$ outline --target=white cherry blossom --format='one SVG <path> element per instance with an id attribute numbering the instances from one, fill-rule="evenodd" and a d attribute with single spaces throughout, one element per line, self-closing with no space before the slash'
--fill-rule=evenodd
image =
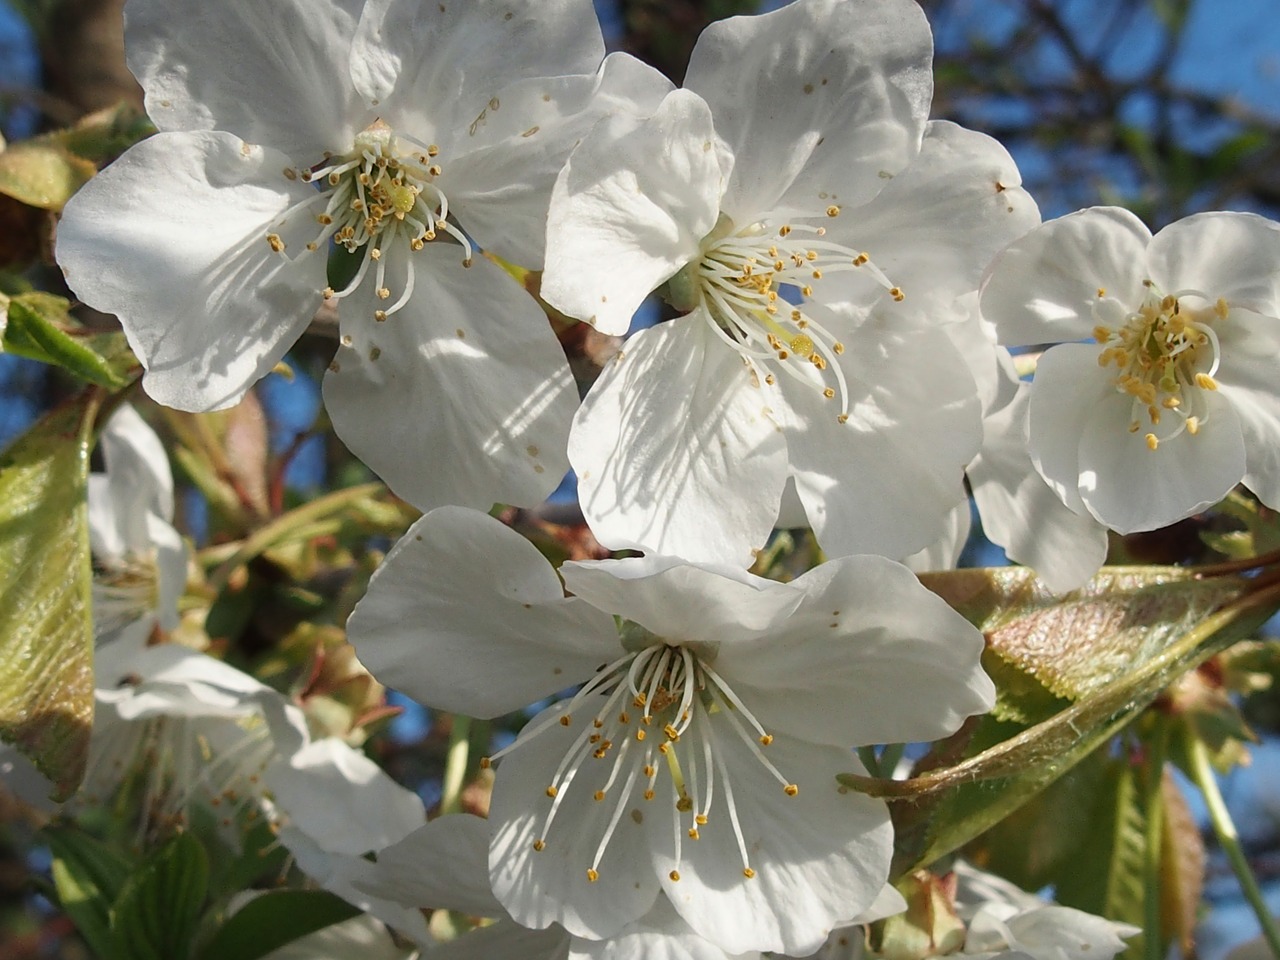
<path id="1" fill-rule="evenodd" d="M 282 358 L 325 301 L 341 302 L 339 347 L 324 384 L 327 407 L 340 437 L 402 496 L 424 509 L 442 503 L 537 502 L 554 487 L 568 465 L 563 450 L 577 395 L 562 351 L 537 303 L 477 246 L 533 268 L 541 265 L 546 203 L 554 178 L 570 148 L 599 116 L 660 98 L 670 84 L 624 55 L 607 58 L 590 0 L 435 4 L 401 0 L 222 0 L 128 0 L 125 48 L 159 133 L 130 149 L 73 197 L 60 224 L 57 254 L 72 287 L 85 302 L 117 314 L 146 371 L 144 386 L 156 400 L 185 410 L 212 410 L 230 405 Z"/>
<path id="2" fill-rule="evenodd" d="M 1280 349 L 1280 225 L 1250 213 L 1205 213 L 1176 222 L 1153 236 L 1132 212 L 1099 206 L 1046 223 L 1009 247 L 995 263 L 981 293 L 981 313 L 996 324 L 1002 342 L 1013 345 L 1067 341 L 1051 348 L 1039 359 L 1029 405 L 1029 448 L 1037 469 L 1066 505 L 1122 533 L 1161 528 L 1218 502 L 1241 480 L 1267 505 L 1280 507 L 1280 394 L 1275 387 L 1275 359 Z"/>
<path id="3" fill-rule="evenodd" d="M 827 553 L 910 553 L 937 539 L 950 509 L 963 498 L 961 476 L 980 439 L 977 398 L 966 368 L 936 322 L 956 297 L 975 289 L 991 255 L 1039 220 L 1010 157 L 994 140 L 947 123 L 929 123 L 931 38 L 923 14 L 911 0 L 801 0 L 768 15 L 727 19 L 707 27 L 694 50 L 683 90 L 674 92 L 643 122 L 624 117 L 598 126 L 571 156 L 552 194 L 543 296 L 560 309 L 614 335 L 623 333 L 638 303 L 659 284 L 684 317 L 634 335 L 585 399 L 569 441 L 584 511 L 599 540 L 611 547 L 652 549 L 693 559 L 746 564 L 768 535 L 789 476 Z"/>
<path id="4" fill-rule="evenodd" d="M 88 477 L 88 528 L 93 565 L 92 608 L 96 641 L 103 643 L 123 638 L 127 642 L 142 642 L 155 626 L 172 631 L 178 624 L 177 601 L 186 584 L 186 553 L 181 537 L 171 523 L 174 515 L 173 480 L 168 458 L 159 438 L 133 407 L 124 404 L 112 414 L 98 437 L 106 471 Z"/>
<path id="5" fill-rule="evenodd" d="M 994 689 L 978 665 L 982 636 L 899 565 L 879 557 L 852 557 L 826 563 L 788 584 L 663 556 L 562 565 L 559 578 L 531 544 L 491 517 L 446 506 L 420 519 L 388 556 L 348 623 L 349 636 L 370 671 L 431 707 L 482 717 L 498 716 L 578 684 L 577 693 L 531 720 L 514 745 L 497 754 L 489 864 L 494 892 L 516 922 L 541 929 L 556 922 L 581 939 L 609 939 L 643 916 L 664 896 L 695 933 L 730 954 L 766 949 L 802 955 L 816 950 L 831 929 L 858 917 L 877 900 L 886 880 L 893 836 L 885 804 L 838 786 L 835 774 L 860 769 L 850 750 L 856 745 L 933 739 L 954 730 L 966 716 L 989 709 Z"/>

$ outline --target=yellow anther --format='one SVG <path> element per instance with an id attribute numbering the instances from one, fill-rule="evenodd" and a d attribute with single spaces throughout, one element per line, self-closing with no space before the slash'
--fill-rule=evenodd
<path id="1" fill-rule="evenodd" d="M 370 259 L 376 261 L 380 260 L 382 256 L 382 250 L 376 247 L 369 250 L 369 255 Z"/>
<path id="2" fill-rule="evenodd" d="M 285 244 L 279 235 L 274 233 L 270 233 L 265 236 L 270 247 L 274 252 L 279 253 L 284 252 L 285 248 Z"/>
<path id="3" fill-rule="evenodd" d="M 643 741 L 646 736 L 646 732 L 643 728 L 638 728 L 635 732 L 635 739 L 638 741 Z"/>
<path id="4" fill-rule="evenodd" d="M 482 769 L 489 769 L 491 766 L 491 759 L 486 756 L 480 758 L 479 763 L 479 767 Z"/>
<path id="5" fill-rule="evenodd" d="M 792 226 L 784 224 L 779 228 L 778 232 L 779 236 L 784 238 L 788 236 L 792 231 Z"/>
<path id="6" fill-rule="evenodd" d="M 1193 436 L 1199 433 L 1200 425 L 1200 420 L 1195 416 L 1189 416 L 1186 421 L 1186 428 L 1188 433 Z"/>
<path id="7" fill-rule="evenodd" d="M 840 207 L 836 205 L 832 205 L 827 208 L 826 213 L 827 216 L 833 218 L 838 216 L 840 212 Z"/>
<path id="8" fill-rule="evenodd" d="M 597 870 L 593 868 L 589 868 L 587 871 L 587 877 L 588 881 L 594 883 L 599 879 L 599 874 Z"/>
<path id="9" fill-rule="evenodd" d="M 835 389 L 827 387 L 829 388 L 824 388 L 823 393 L 824 398 L 829 399 L 833 399 L 835 396 Z"/>
<path id="10" fill-rule="evenodd" d="M 678 882 L 680 879 L 680 873 L 676 870 L 672 870 L 669 874 L 669 878 L 674 882 Z"/>
<path id="11" fill-rule="evenodd" d="M 1215 304 L 1214 311 L 1219 320 L 1226 320 L 1229 312 L 1228 302 L 1222 298 L 1218 298 Z"/>
<path id="12" fill-rule="evenodd" d="M 328 300 L 332 299 L 335 295 L 335 290 L 331 287 L 325 287 L 322 292 L 322 297 L 324 300 Z"/>
<path id="13" fill-rule="evenodd" d="M 1106 296 L 1106 288 L 1102 287 L 1098 287 L 1096 291 L 1097 298 L 1102 298 Z"/>
<path id="14" fill-rule="evenodd" d="M 857 257 L 852 260 L 852 264 L 855 266 L 861 266 L 867 263 L 870 259 L 869 254 L 865 252 L 860 252 Z"/>
<path id="15" fill-rule="evenodd" d="M 798 785 L 791 783 L 784 786 L 784 792 L 787 796 L 794 797 L 798 795 Z"/>
<path id="16" fill-rule="evenodd" d="M 646 789 L 643 794 L 643 798 L 648 801 L 654 800 L 655 796 L 655 791 L 652 789 Z"/>
<path id="17" fill-rule="evenodd" d="M 849 414 L 841 414 L 837 416 L 837 422 L 841 424 L 847 423 L 849 419 Z"/>
<path id="18" fill-rule="evenodd" d="M 1214 391 L 1218 390 L 1218 384 L 1212 377 L 1204 373 L 1196 373 L 1194 380 L 1196 385 L 1203 389 Z"/>
<path id="19" fill-rule="evenodd" d="M 691 827 L 687 832 L 690 839 L 696 840 L 700 838 L 700 833 L 696 827 Z"/>
<path id="20" fill-rule="evenodd" d="M 1103 343 L 1110 339 L 1112 332 L 1109 328 L 1103 325 L 1098 325 L 1094 327 L 1092 332 L 1094 337 L 1099 343 Z"/>
<path id="21" fill-rule="evenodd" d="M 1175 409 L 1181 405 L 1181 400 L 1175 396 L 1167 396 L 1162 402 L 1162 406 L 1166 409 Z"/>
<path id="22" fill-rule="evenodd" d="M 756 872 L 752 868 L 748 867 L 744 867 L 743 872 L 743 876 L 747 879 L 752 879 L 756 876 Z"/>
<path id="23" fill-rule="evenodd" d="M 380 309 L 374 311 L 374 317 L 376 322 L 385 322 L 388 315 L 386 311 Z"/>
<path id="24" fill-rule="evenodd" d="M 391 293 L 390 289 L 386 287 L 382 287 L 376 291 L 377 297 L 384 300 L 389 298 Z"/>
<path id="25" fill-rule="evenodd" d="M 560 725 L 567 727 L 571 725 L 571 714 L 563 714 L 559 719 Z M 597 722 L 597 727 L 600 724 Z"/>
<path id="26" fill-rule="evenodd" d="M 605 792 L 602 790 L 597 790 L 593 795 L 593 799 L 598 802 L 603 801 L 605 797 Z"/>
<path id="27" fill-rule="evenodd" d="M 651 778 L 656 775 L 656 768 L 651 765 L 644 765 L 643 771 L 646 777 Z"/>
<path id="28" fill-rule="evenodd" d="M 903 302 L 905 295 L 901 288 L 894 286 L 889 291 L 890 295 L 895 302 Z"/>
<path id="29" fill-rule="evenodd" d="M 1145 438 L 1145 441 L 1148 448 L 1153 451 L 1157 450 L 1159 443 L 1158 437 L 1153 433 L 1148 433 Z"/>
<path id="30" fill-rule="evenodd" d="M 544 850 L 546 846 L 544 839 L 537 839 L 532 843 L 532 847 L 535 852 L 540 852 Z"/>
<path id="31" fill-rule="evenodd" d="M 547 797 L 551 798 L 555 798 L 558 794 L 558 790 L 556 786 L 552 785 L 546 788 L 545 792 Z"/>
<path id="32" fill-rule="evenodd" d="M 765 733 L 758 739 L 762 746 L 769 746 L 773 742 L 774 738 L 772 734 Z"/>

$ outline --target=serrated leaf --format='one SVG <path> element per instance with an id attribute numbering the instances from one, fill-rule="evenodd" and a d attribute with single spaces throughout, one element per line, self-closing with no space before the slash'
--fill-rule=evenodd
<path id="1" fill-rule="evenodd" d="M 323 891 L 282 890 L 265 893 L 246 904 L 222 925 L 200 953 L 200 960 L 256 960 L 301 937 L 356 916 L 360 911 L 337 896 Z"/>
<path id="2" fill-rule="evenodd" d="M 209 866 L 204 848 L 192 835 L 183 833 L 175 836 L 151 857 L 126 883 L 111 909 L 111 930 L 117 946 L 117 955 L 135 960 L 180 960 L 191 955 L 193 939 L 208 890 Z"/>
<path id="3" fill-rule="evenodd" d="M 1079 834 L 1079 847 L 1075 854 L 1058 865 L 1052 876 L 1055 887 L 1055 898 L 1059 903 L 1112 919 L 1141 926 L 1144 921 L 1146 824 L 1141 785 L 1142 771 L 1123 758 L 1108 758 L 1103 763 L 1103 776 L 1091 806 L 1091 827 Z M 1128 941 L 1130 950 L 1142 951 L 1140 936 Z"/>
<path id="4" fill-rule="evenodd" d="M 59 143 L 46 140 L 35 139 L 11 145 L 0 154 L 0 192 L 26 205 L 52 211 L 60 211 L 69 198 L 97 172 L 92 162 L 76 156 Z"/>
<path id="5" fill-rule="evenodd" d="M 1239 582 L 1229 578 L 1197 579 L 1193 570 L 1169 567 L 1111 567 L 1102 569 L 1084 588 L 1062 597 L 1050 593 L 1026 567 L 959 571 L 921 576 L 922 582 L 949 602 L 987 634 L 989 649 L 1058 697 L 1076 701 L 1161 651 L 1216 608 L 1240 592 Z"/>
<path id="6" fill-rule="evenodd" d="M 1176 679 L 1231 643 L 1252 633 L 1280 606 L 1280 584 L 1260 585 L 1245 578 L 1222 578 L 1218 588 L 1234 600 L 1206 616 L 1163 649 L 1153 652 L 1141 634 L 1129 636 L 1147 659 L 1137 661 L 1084 698 L 1038 724 L 1024 728 L 988 717 L 979 722 L 968 759 L 905 781 L 880 780 L 848 774 L 838 777 L 844 784 L 874 795 L 913 802 L 893 804 L 897 841 L 895 875 L 923 866 L 975 838 L 1032 798 L 1135 719 L 1161 691 Z M 966 591 L 971 603 L 980 592 L 998 587 L 999 576 L 986 576 L 968 581 L 981 589 Z M 1160 589 L 1170 593 L 1189 589 L 1187 581 L 1171 578 Z M 1152 575 L 1164 579 L 1166 570 Z M 1143 607 L 1155 602 L 1148 596 Z"/>
<path id="7" fill-rule="evenodd" d="M 3 333 L 3 350 L 64 368 L 85 380 L 116 391 L 127 386 L 140 367 L 130 351 L 122 333 L 74 335 L 68 331 L 76 328 L 68 313 L 69 303 L 63 298 L 40 292 L 34 292 L 10 298 L 7 311 L 8 322 Z"/>
<path id="8" fill-rule="evenodd" d="M 103 958 L 115 957 L 115 942 L 110 930 L 110 907 L 129 878 L 132 867 L 130 863 L 106 845 L 78 828 L 70 826 L 48 827 L 43 833 L 52 854 L 51 871 L 60 906 L 72 920 L 91 947 Z"/>
<path id="9" fill-rule="evenodd" d="M 54 785 L 54 800 L 70 797 L 84 774 L 93 711 L 93 634 L 90 610 L 91 572 L 86 513 L 86 491 L 90 432 L 101 394 L 93 387 L 51 411 L 0 457 L 0 738 L 16 745 Z"/>

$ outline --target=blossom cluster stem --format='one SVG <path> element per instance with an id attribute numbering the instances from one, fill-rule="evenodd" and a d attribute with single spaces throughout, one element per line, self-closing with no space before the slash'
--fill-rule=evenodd
<path id="1" fill-rule="evenodd" d="M 461 796 L 469 763 L 472 720 L 468 716 L 454 714 L 452 718 L 449 746 L 444 770 L 440 811 L 442 815 L 461 811 Z"/>
<path id="2" fill-rule="evenodd" d="M 1280 958 L 1280 932 L 1265 902 L 1240 841 L 1236 828 L 1219 789 L 1216 777 L 1211 765 L 1207 749 L 1200 738 L 1193 735 L 1188 737 L 1188 754 L 1190 758 L 1192 776 L 1203 796 L 1217 840 L 1226 855 L 1246 899 L 1255 913 L 1273 956 Z"/>

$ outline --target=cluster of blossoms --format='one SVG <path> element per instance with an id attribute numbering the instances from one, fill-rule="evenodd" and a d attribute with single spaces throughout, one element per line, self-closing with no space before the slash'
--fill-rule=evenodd
<path id="1" fill-rule="evenodd" d="M 979 632 L 922 586 L 906 567 L 953 565 L 970 523 L 966 478 L 990 536 L 1059 592 L 1081 586 L 1105 560 L 1107 530 L 1144 531 L 1193 514 L 1243 480 L 1264 503 L 1280 508 L 1280 400 L 1269 375 L 1280 345 L 1280 227 L 1254 215 L 1202 214 L 1151 236 L 1132 214 L 1105 207 L 1044 224 L 1008 153 L 991 138 L 930 117 L 932 35 L 915 0 L 798 0 L 772 13 L 713 23 L 697 41 L 682 89 L 625 54 L 607 56 L 589 0 L 272 0 L 128 0 L 126 47 L 158 132 L 109 166 L 67 204 L 56 247 L 70 285 L 87 304 L 118 314 L 156 401 L 197 412 L 230 406 L 277 364 L 322 306 L 338 307 L 339 343 L 323 387 L 335 431 L 397 494 L 426 512 L 388 556 L 347 625 L 362 662 L 381 680 L 436 709 L 493 718 L 567 691 L 486 763 L 496 772 L 489 820 L 451 815 L 415 829 L 413 806 L 333 744 L 313 743 L 286 703 L 176 652 L 129 648 L 131 684 L 99 695 L 112 711 L 100 737 L 158 737 L 146 720 L 186 684 L 179 728 L 254 764 L 196 778 L 299 833 L 295 853 L 324 882 L 412 936 L 427 938 L 417 907 L 449 907 L 497 921 L 438 949 L 460 956 L 725 958 L 830 952 L 833 931 L 903 909 L 888 877 L 894 837 L 886 805 L 838 784 L 837 774 L 861 771 L 853 747 L 941 738 L 994 704 Z M 644 555 L 551 566 L 527 540 L 478 509 L 539 503 L 573 466 L 585 519 L 603 546 Z M 658 291 L 682 316 L 632 335 L 582 401 L 545 312 L 499 263 L 539 270 L 545 303 L 607 334 L 625 335 L 640 303 Z M 104 576 L 99 612 L 133 596 L 139 550 L 177 551 L 170 490 L 94 537 Z M 775 527 L 805 525 L 832 559 L 785 584 L 747 572 Z M 987 909 L 970 925 L 973 955 L 1022 950 L 1045 918 Z M 382 790 L 334 831 L 308 776 Z M 1054 342 L 1030 384 L 1020 381 L 1005 347 Z M 148 609 L 166 617 L 173 587 L 162 563 Z M 192 798 L 157 790 L 156 807 L 172 817 Z M 148 748 L 186 763 L 190 739 Z M 1124 946 L 1109 926 L 1091 957 Z"/>

